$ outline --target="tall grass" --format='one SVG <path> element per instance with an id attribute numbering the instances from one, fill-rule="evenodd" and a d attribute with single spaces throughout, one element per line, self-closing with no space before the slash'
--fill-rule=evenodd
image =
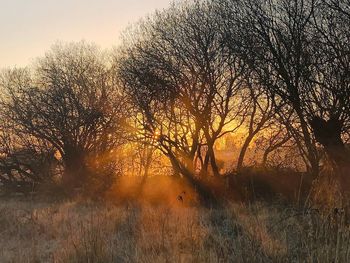
<path id="1" fill-rule="evenodd" d="M 115 206 L 111 204 L 101 204 L 73 201 L 58 203 L 37 202 L 33 203 L 13 199 L 0 202 L 0 262 L 7 262 L 127 262 L 350 262 L 350 230 L 344 213 L 319 214 L 316 210 L 297 210 L 279 203 L 271 204 L 260 202 L 251 205 L 235 204 L 228 205 L 226 209 L 206 209 L 198 207 L 181 207 L 173 208 L 158 206 Z"/>

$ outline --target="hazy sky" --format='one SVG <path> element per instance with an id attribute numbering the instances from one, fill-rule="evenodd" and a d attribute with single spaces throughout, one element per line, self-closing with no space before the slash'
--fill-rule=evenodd
<path id="1" fill-rule="evenodd" d="M 144 16 L 153 12 L 157 9 L 161 9 L 170 5 L 171 0 L 0 0 L 0 67 L 24 66 L 28 64 L 35 58 L 44 54 L 57 40 L 64 41 L 79 41 L 83 39 L 90 42 L 94 42 L 104 48 L 108 48 L 113 45 L 117 44 L 119 35 L 130 23 L 134 23 Z"/>

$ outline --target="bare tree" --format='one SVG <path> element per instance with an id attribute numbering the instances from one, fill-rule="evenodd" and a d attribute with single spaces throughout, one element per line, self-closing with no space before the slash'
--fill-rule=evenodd
<path id="1" fill-rule="evenodd" d="M 314 13 L 314 1 L 260 1 L 256 1 L 229 1 L 228 5 L 224 6 L 225 12 L 231 14 L 230 22 L 227 23 L 227 28 L 226 32 L 228 44 L 233 52 L 240 55 L 245 58 L 260 80 L 260 85 L 266 88 L 272 95 L 276 95 L 280 97 L 282 102 L 288 101 L 297 116 L 297 129 L 301 130 L 302 143 L 301 147 L 305 150 L 310 167 L 317 175 L 318 169 L 318 158 L 317 153 L 308 122 L 308 116 L 306 115 L 303 97 L 308 87 L 305 82 L 309 73 L 309 69 L 311 62 L 309 51 L 309 45 L 312 36 L 308 33 L 310 22 Z M 238 11 L 237 16 L 233 10 Z"/>
<path id="2" fill-rule="evenodd" d="M 202 168 L 206 170 L 210 161 L 214 175 L 219 173 L 215 158 L 214 147 L 215 141 L 227 133 L 234 131 L 240 124 L 239 120 L 242 109 L 240 103 L 234 99 L 240 91 L 244 78 L 245 65 L 236 57 L 232 56 L 223 48 L 221 36 L 210 4 L 198 1 L 190 5 L 175 6 L 164 12 L 156 14 L 153 18 L 139 25 L 139 30 L 134 32 L 126 43 L 118 58 L 121 78 L 125 86 L 144 116 L 143 127 L 150 132 L 150 136 L 158 135 L 158 145 L 170 159 L 174 167 L 182 173 L 195 174 L 193 164 L 197 154 L 203 145 L 208 148 Z"/>
<path id="3" fill-rule="evenodd" d="M 107 156 L 112 150 L 123 142 L 122 129 L 125 118 L 125 112 L 126 106 L 118 91 L 112 70 L 108 65 L 103 55 L 95 46 L 84 43 L 56 45 L 42 58 L 38 60 L 32 71 L 28 69 L 22 70 L 8 70 L 2 77 L 1 85 L 5 92 L 2 102 L 4 116 L 10 120 L 12 132 L 22 134 L 33 137 L 48 144 L 56 150 L 62 158 L 65 169 L 63 180 L 64 184 L 70 189 L 83 184 L 88 177 L 94 178 L 99 172 L 104 173 L 108 170 L 112 173 L 112 159 Z"/>
<path id="4" fill-rule="evenodd" d="M 257 77 L 260 86 L 277 99 L 274 104 L 281 109 L 276 112 L 296 144 L 307 165 L 309 171 L 316 176 L 319 172 L 319 161 L 321 157 L 317 143 L 321 144 L 327 155 L 332 161 L 334 170 L 341 180 L 341 185 L 350 185 L 348 173 L 350 162 L 350 155 L 344 141 L 349 129 L 349 107 L 350 103 L 349 82 L 349 53 L 349 2 L 341 0 L 329 1 L 300 0 L 286 1 L 259 1 L 232 1 L 214 1 L 223 21 L 223 34 L 232 53 L 243 58 Z"/>
<path id="5" fill-rule="evenodd" d="M 343 140 L 343 136 L 350 128 L 350 50 L 349 46 L 350 38 L 350 33 L 347 29 L 350 25 L 350 15 L 349 17 L 350 3 L 347 1 L 324 1 L 319 7 L 315 13 L 313 22 L 314 30 L 314 40 L 311 47 L 313 62 L 314 67 L 311 68 L 312 76 L 310 82 L 312 86 L 311 92 L 306 95 L 307 101 L 306 101 L 308 113 L 311 117 L 310 122 L 316 139 L 324 148 L 330 158 L 338 167 L 342 167 L 350 165 L 350 153 L 346 148 Z"/>

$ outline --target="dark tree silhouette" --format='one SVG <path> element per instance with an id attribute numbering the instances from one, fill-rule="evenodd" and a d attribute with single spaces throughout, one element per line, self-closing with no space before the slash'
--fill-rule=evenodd
<path id="1" fill-rule="evenodd" d="M 306 33 L 308 29 L 314 10 L 313 2 L 307 1 L 303 4 L 299 0 L 291 1 L 240 1 L 234 2 L 234 8 L 228 9 L 231 14 L 231 19 L 230 28 L 228 28 L 228 44 L 231 48 L 232 52 L 240 54 L 245 58 L 260 80 L 260 85 L 265 87 L 273 96 L 277 95 L 281 97 L 282 102 L 289 101 L 289 106 L 293 108 L 298 119 L 296 125 L 302 131 L 296 136 L 302 136 L 302 146 L 305 150 L 310 167 L 317 175 L 318 171 L 318 159 L 317 152 L 308 125 L 304 109 L 303 96 L 306 91 L 305 78 L 308 78 L 309 71 L 309 67 L 311 63 L 308 51 L 311 35 Z M 239 16 L 235 16 L 234 10 L 239 10 Z M 229 30 L 234 31 L 232 34 Z"/>
<path id="2" fill-rule="evenodd" d="M 63 182 L 68 189 L 83 185 L 89 177 L 93 178 L 100 172 L 106 176 L 105 172 L 113 167 L 112 160 L 108 157 L 108 153 L 122 142 L 122 129 L 124 121 L 126 106 L 118 91 L 112 70 L 108 67 L 103 55 L 95 46 L 84 43 L 57 45 L 34 65 L 34 71 L 26 70 L 8 70 L 2 77 L 2 87 L 5 93 L 2 103 L 4 115 L 12 125 L 10 131 L 33 137 L 49 144 L 60 154 L 64 164 Z"/>
<path id="3" fill-rule="evenodd" d="M 320 142 L 335 162 L 339 159 L 330 148 L 337 148 L 336 152 L 344 158 L 348 158 L 340 136 L 348 129 L 349 81 L 348 69 L 349 65 L 349 45 L 348 18 L 343 10 L 348 10 L 344 1 L 325 2 L 321 3 L 312 0 L 274 1 L 257 1 L 230 1 L 218 3 L 222 18 L 227 20 L 225 24 L 225 34 L 228 45 L 232 52 L 243 57 L 258 77 L 261 86 L 265 88 L 271 95 L 279 97 L 281 102 L 286 103 L 285 107 L 294 111 L 295 116 L 293 124 L 289 123 L 286 127 L 297 142 L 302 152 L 307 157 L 308 165 L 315 175 L 318 175 L 319 158 L 315 141 Z M 322 135 L 321 130 L 329 130 L 328 135 Z M 322 136 L 333 138 L 326 142 Z"/>
<path id="4" fill-rule="evenodd" d="M 206 173 L 210 162 L 214 175 L 219 175 L 214 149 L 215 142 L 226 133 L 234 131 L 240 126 L 245 104 L 240 98 L 245 71 L 245 65 L 241 60 L 227 52 L 223 47 L 218 25 L 211 5 L 203 2 L 198 1 L 193 4 L 176 6 L 140 24 L 138 30 L 131 33 L 118 57 L 119 69 L 119 75 L 125 87 L 142 114 L 142 127 L 153 136 L 157 133 L 158 138 L 157 142 L 159 147 L 169 158 L 175 170 L 183 174 L 194 174 L 195 168 L 193 164 L 197 154 L 203 146 L 208 147 L 203 163 L 202 171 Z"/>

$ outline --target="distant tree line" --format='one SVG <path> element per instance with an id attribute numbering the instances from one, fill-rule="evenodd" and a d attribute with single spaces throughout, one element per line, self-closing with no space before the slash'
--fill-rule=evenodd
<path id="1" fill-rule="evenodd" d="M 168 160 L 174 176 L 183 176 L 200 191 L 207 191 L 201 181 L 224 174 L 214 146 L 225 136 L 245 131 L 235 170 L 239 173 L 243 170 L 246 153 L 253 142 L 263 148 L 260 164 L 267 168 L 270 155 L 283 147 L 297 151 L 306 171 L 315 178 L 321 173 L 321 162 L 328 161 L 342 186 L 350 186 L 350 155 L 348 146 L 350 125 L 350 3 L 345 0 L 220 0 L 196 1 L 174 4 L 166 10 L 158 12 L 138 23 L 123 35 L 123 44 L 111 53 L 103 52 L 93 45 L 84 43 L 56 45 L 30 68 L 5 70 L 1 75 L 0 181 L 5 185 L 17 185 L 23 181 L 39 184 L 56 176 L 69 192 L 84 186 L 90 191 L 101 193 L 110 187 L 116 176 L 123 175 L 123 163 L 117 156 L 127 147 L 138 153 L 140 160 L 140 174 L 147 176 L 155 158 L 161 158 L 159 153 Z"/>

